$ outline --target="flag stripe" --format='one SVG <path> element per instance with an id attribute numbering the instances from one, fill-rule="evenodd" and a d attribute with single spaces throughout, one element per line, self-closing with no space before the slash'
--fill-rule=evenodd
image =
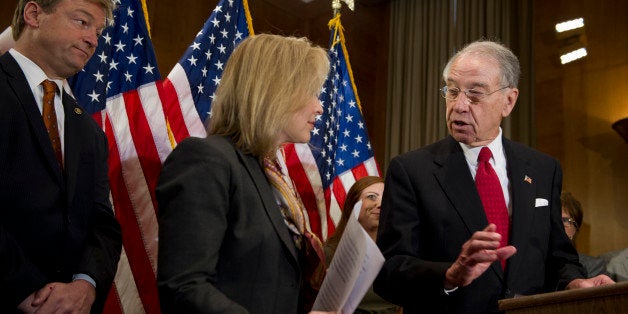
<path id="1" fill-rule="evenodd" d="M 129 130 L 116 130 L 113 126 L 128 126 L 122 97 L 117 97 L 117 101 L 113 100 L 107 103 L 108 114 L 106 133 L 110 141 L 109 173 L 116 216 L 123 227 L 123 244 L 129 260 L 130 266 L 135 276 L 136 285 L 140 288 L 140 297 L 147 312 L 152 313 L 159 313 L 159 304 L 156 286 L 157 226 L 155 213 L 137 157 L 134 151 L 134 146 L 129 133 L 122 133 Z M 124 166 L 120 160 L 125 160 Z"/>
<path id="2" fill-rule="evenodd" d="M 114 280 L 110 292 L 105 302 L 103 310 L 103 313 L 114 314 L 123 314 L 122 307 L 121 309 L 122 306 L 119 299 L 119 294 L 118 294 L 116 285 Z"/>
<path id="3" fill-rule="evenodd" d="M 307 184 L 315 196 L 316 204 L 310 205 L 319 213 L 321 228 L 321 233 L 320 235 L 321 239 L 326 239 L 329 235 L 329 227 L 334 227 L 334 224 L 329 224 L 328 219 L 327 206 L 324 197 L 319 197 L 324 194 L 323 184 L 321 179 L 320 174 L 316 161 L 309 144 L 292 144 L 295 148 L 296 156 L 304 170 L 307 177 Z M 307 193 L 306 186 L 302 190 Z M 315 211 L 308 207 L 308 211 Z M 297 167 L 298 165 L 295 161 L 294 165 Z"/>
<path id="4" fill-rule="evenodd" d="M 203 137 L 206 135 L 204 126 L 194 104 L 190 87 L 190 83 L 183 68 L 182 68 L 180 64 L 176 64 L 165 81 L 171 83 L 176 93 L 178 103 L 186 126 L 191 137 L 192 136 Z"/>
<path id="5" fill-rule="evenodd" d="M 334 197 L 334 198 L 338 204 L 338 207 L 342 210 L 344 205 L 344 201 L 346 196 L 345 186 L 344 186 L 340 176 L 337 176 L 334 180 L 330 188 Z"/>
<path id="6" fill-rule="evenodd" d="M 176 90 L 170 80 L 166 79 L 158 86 L 158 90 L 163 103 L 165 115 L 171 130 L 177 143 L 190 136 L 189 131 L 185 123 L 178 98 L 177 97 Z"/>
<path id="7" fill-rule="evenodd" d="M 329 189 L 325 189 L 324 196 L 327 201 L 328 199 L 328 206 L 326 210 L 326 214 L 328 218 L 329 224 L 328 229 L 329 235 L 332 235 L 335 230 L 335 226 L 337 225 L 340 220 L 342 207 L 341 208 L 336 199 L 335 195 L 333 195 L 332 190 L 328 188 Z"/>
<path id="8" fill-rule="evenodd" d="M 305 170 L 302 161 L 298 158 L 293 158 L 297 156 L 294 145 L 286 145 L 284 148 L 285 160 L 288 170 L 288 174 L 293 180 L 296 188 L 307 210 L 309 221 L 310 231 L 318 235 L 322 234 L 321 230 L 321 216 L 318 211 L 316 196 Z"/>
<path id="9" fill-rule="evenodd" d="M 351 183 L 351 185 L 355 183 L 355 178 L 360 178 L 366 176 L 370 175 L 369 174 L 365 165 L 365 163 L 361 163 L 361 164 L 357 166 L 352 169 L 351 170 L 353 181 L 349 182 Z M 345 186 L 347 186 L 346 183 L 345 181 Z"/>
<path id="10" fill-rule="evenodd" d="M 370 158 L 364 163 L 364 165 L 367 171 L 368 175 L 373 176 L 380 176 L 381 174 L 381 170 L 376 162 L 374 157 Z"/>
<path id="11" fill-rule="evenodd" d="M 157 86 L 162 84 L 153 82 L 143 86 L 138 89 L 138 94 L 140 98 L 140 102 L 149 125 L 150 130 L 149 134 L 152 134 L 153 143 L 156 147 L 160 162 L 155 173 L 158 174 L 162 164 L 172 150 L 172 146 L 169 141 L 168 129 L 166 123 L 165 117 Z"/>
<path id="12" fill-rule="evenodd" d="M 140 159 L 135 148 L 131 134 L 133 127 L 129 125 L 128 118 L 126 114 L 124 99 L 123 97 L 118 97 L 107 102 L 107 111 L 111 124 L 114 138 L 116 142 L 120 160 L 124 161 L 120 168 L 122 175 L 124 186 L 130 191 L 129 196 L 132 207 L 137 224 L 141 231 L 141 238 L 144 243 L 151 267 L 156 274 L 157 242 L 158 237 L 157 230 L 157 223 L 153 198 L 154 194 L 150 190 L 142 168 Z"/>
<path id="13" fill-rule="evenodd" d="M 117 310 L 127 314 L 140 314 L 145 313 L 145 310 L 135 281 L 135 277 L 131 268 L 126 252 L 123 248 L 118 268 L 118 271 L 115 278 L 115 281 L 119 303 Z"/>
<path id="14" fill-rule="evenodd" d="M 147 194 L 140 198 L 144 201 L 150 199 L 154 211 L 157 207 L 156 200 L 154 195 L 157 181 L 161 166 L 159 157 L 156 146 L 152 139 L 152 134 L 144 111 L 137 90 L 133 90 L 123 94 L 122 98 L 125 103 L 114 103 L 114 108 L 126 108 L 126 116 L 121 112 L 118 112 L 118 125 L 128 126 L 129 133 L 123 133 L 127 128 L 121 128 L 118 134 L 126 137 L 130 135 L 132 146 L 127 146 L 129 159 L 135 159 L 139 162 L 140 168 L 128 167 L 131 171 L 142 175 L 145 181 L 141 182 L 138 177 L 133 177 L 133 182 L 139 186 L 146 186 L 146 190 Z M 145 214 L 155 216 L 154 212 Z M 125 116 L 128 121 L 122 121 Z M 142 202 L 137 204 L 141 207 Z M 125 164 L 122 169 L 126 169 Z"/>

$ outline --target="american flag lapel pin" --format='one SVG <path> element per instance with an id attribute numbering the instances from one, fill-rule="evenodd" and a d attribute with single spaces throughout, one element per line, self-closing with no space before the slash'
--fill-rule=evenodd
<path id="1" fill-rule="evenodd" d="M 527 175 L 525 175 L 524 180 L 526 182 L 529 184 L 532 184 L 532 179 Z"/>

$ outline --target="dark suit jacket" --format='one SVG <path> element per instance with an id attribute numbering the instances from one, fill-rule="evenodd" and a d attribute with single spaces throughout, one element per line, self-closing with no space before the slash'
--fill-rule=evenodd
<path id="1" fill-rule="evenodd" d="M 164 313 L 296 313 L 299 295 L 300 273 L 297 252 L 260 162 L 254 156 L 248 155 L 235 148 L 230 140 L 219 136 L 210 136 L 205 139 L 189 138 L 181 142 L 167 159 L 161 172 L 156 192 L 159 208 L 159 237 L 158 282 L 161 306 Z"/>
<path id="2" fill-rule="evenodd" d="M 460 288 L 448 296 L 443 292 L 445 273 L 460 253 L 462 245 L 477 231 L 484 229 L 488 224 L 480 199 L 460 145 L 450 136 L 439 142 L 394 158 L 388 168 L 379 227 L 378 244 L 387 260 L 375 283 L 375 291 L 391 301 L 404 306 L 404 313 L 483 313 L 497 311 L 497 300 L 518 294 L 529 295 L 563 288 L 571 280 L 585 277 L 585 272 L 580 264 L 575 250 L 566 236 L 561 219 L 560 197 L 562 174 L 559 163 L 553 158 L 508 140 L 503 139 L 512 204 L 510 244 L 517 248 L 517 253 L 508 260 L 505 275 L 497 261 L 487 271 L 468 286 Z M 548 200 L 548 206 L 536 206 L 536 199 Z"/>
<path id="3" fill-rule="evenodd" d="M 65 113 L 65 153 L 64 172 L 58 165 L 40 112 L 24 75 L 16 61 L 8 52 L 0 57 L 0 302 L 0 312 L 4 313 L 14 311 L 17 305 L 30 294 L 52 281 L 70 282 L 73 274 L 84 273 L 92 277 L 97 283 L 97 303 L 95 309 L 102 305 L 114 277 L 121 251 L 121 236 L 120 227 L 114 216 L 109 199 L 109 186 L 107 172 L 107 142 L 104 134 L 90 116 L 80 108 L 72 97 L 64 93 L 63 98 Z"/>

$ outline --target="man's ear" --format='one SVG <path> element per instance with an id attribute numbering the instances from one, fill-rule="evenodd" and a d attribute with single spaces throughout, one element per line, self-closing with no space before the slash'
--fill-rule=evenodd
<path id="1" fill-rule="evenodd" d="M 514 88 L 510 88 L 510 90 L 507 95 L 506 99 L 506 103 L 504 105 L 502 113 L 502 117 L 507 117 L 511 113 L 515 106 L 518 97 L 519 91 L 517 88 L 513 87 Z"/>
<path id="2" fill-rule="evenodd" d="M 43 11 L 40 5 L 32 1 L 30 1 L 25 5 L 23 15 L 24 13 L 24 18 L 25 24 L 35 28 L 39 28 L 39 19 Z"/>

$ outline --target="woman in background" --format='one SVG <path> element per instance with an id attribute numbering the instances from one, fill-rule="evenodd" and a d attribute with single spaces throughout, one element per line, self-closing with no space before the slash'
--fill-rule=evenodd
<path id="1" fill-rule="evenodd" d="M 576 242 L 576 237 L 581 226 L 582 226 L 583 214 L 581 203 L 569 192 L 564 191 L 561 193 L 562 219 L 566 234 L 574 246 L 575 247 Z M 606 269 L 606 263 L 602 259 L 578 252 L 580 262 L 585 268 L 588 274 L 587 278 L 591 278 L 601 274 L 607 274 Z"/>
<path id="2" fill-rule="evenodd" d="M 328 267 L 332 259 L 352 213 L 353 208 L 358 201 L 362 201 L 358 221 L 370 237 L 375 241 L 379 224 L 379 218 L 381 206 L 381 198 L 383 194 L 384 186 L 384 179 L 376 176 L 367 176 L 356 181 L 348 191 L 340 220 L 334 233 L 326 242 L 324 246 L 325 258 Z M 401 308 L 386 301 L 373 292 L 372 286 L 362 300 L 355 313 L 363 313 L 392 314 L 401 312 Z"/>
<path id="3" fill-rule="evenodd" d="M 324 258 L 313 253 L 323 251 L 319 240 L 309 232 L 305 223 L 303 206 L 278 162 L 276 152 L 285 143 L 308 143 L 316 116 L 323 112 L 318 97 L 329 70 L 327 52 L 304 39 L 261 34 L 244 39 L 229 58 L 214 100 L 207 138 L 189 138 L 181 142 L 167 159 L 161 173 L 156 191 L 159 208 L 159 231 L 158 284 L 161 306 L 164 313 L 303 313 L 308 311 L 316 286 L 311 273 Z"/>

